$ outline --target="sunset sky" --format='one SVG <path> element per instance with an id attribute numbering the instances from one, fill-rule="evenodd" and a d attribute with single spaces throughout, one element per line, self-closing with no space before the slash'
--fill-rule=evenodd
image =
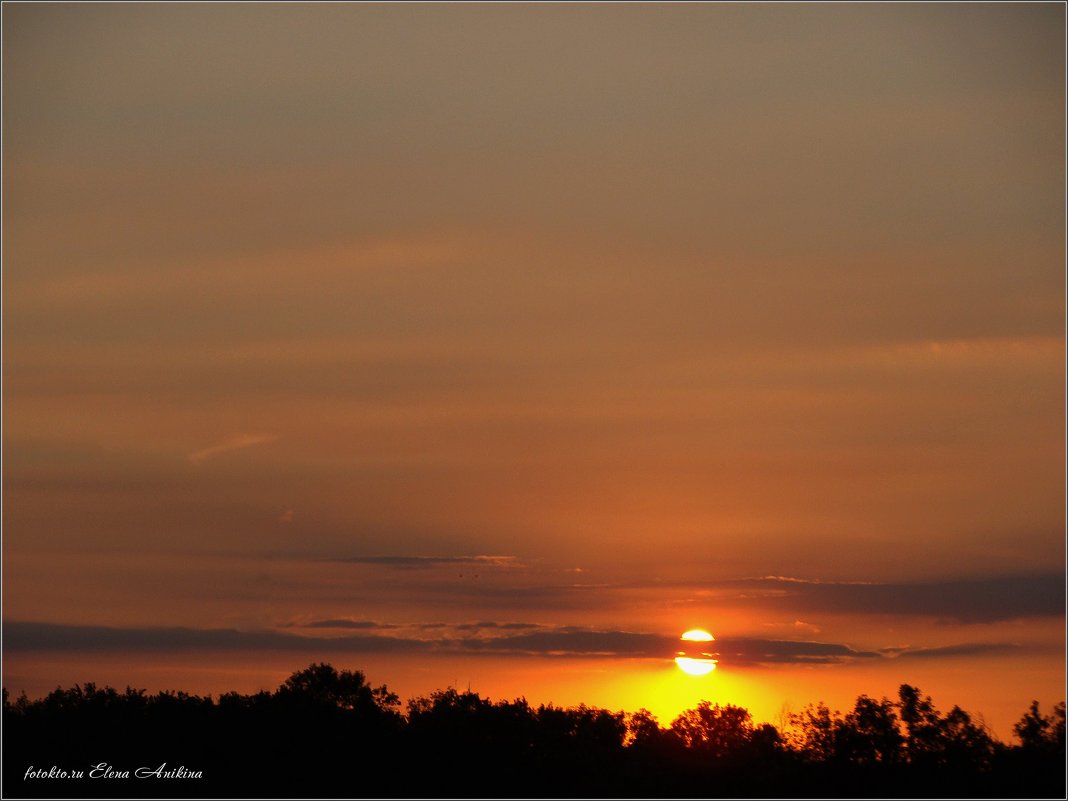
<path id="1" fill-rule="evenodd" d="M 3 15 L 3 685 L 33 695 L 81 681 L 208 692 L 270 688 L 314 659 L 361 670 L 407 697 L 452 684 L 494 697 L 652 709 L 665 722 L 700 699 L 747 706 L 763 721 L 821 699 L 842 708 L 860 693 L 893 695 L 902 681 L 983 716 L 1003 740 L 1034 697 L 1047 706 L 1065 698 L 1065 8 L 1063 4 L 512 4 L 4 4 Z M 672 662 L 680 632 L 698 626 L 715 634 L 720 667 L 708 677 L 685 676 Z"/>

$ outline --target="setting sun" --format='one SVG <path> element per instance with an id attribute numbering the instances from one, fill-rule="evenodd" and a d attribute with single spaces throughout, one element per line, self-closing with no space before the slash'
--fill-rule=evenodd
<path id="1" fill-rule="evenodd" d="M 684 641 L 705 642 L 714 641 L 715 638 L 707 631 L 700 629 L 693 629 L 685 632 L 681 635 L 680 639 Z"/>
<path id="2" fill-rule="evenodd" d="M 693 676 L 705 676 L 715 670 L 717 662 L 712 653 L 705 651 L 696 651 L 688 652 L 684 650 L 679 650 L 675 658 L 675 662 L 682 671 Z M 681 642 L 704 643 L 711 642 L 715 639 L 712 634 L 702 629 L 692 629 L 683 633 L 680 637 Z"/>

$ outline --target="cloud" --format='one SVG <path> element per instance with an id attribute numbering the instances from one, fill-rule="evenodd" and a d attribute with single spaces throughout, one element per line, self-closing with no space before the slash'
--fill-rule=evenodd
<path id="1" fill-rule="evenodd" d="M 222 442 L 191 453 L 187 457 L 192 464 L 199 464 L 223 453 L 246 448 L 275 441 L 279 437 L 269 434 L 257 434 L 255 435 L 239 435 L 228 439 Z"/>
<path id="2" fill-rule="evenodd" d="M 1021 646 L 1017 644 L 1005 643 L 963 643 L 943 647 L 910 649 L 906 648 L 893 648 L 881 649 L 879 653 L 891 658 L 927 659 L 932 658 L 977 656 L 1006 653 L 1020 650 Z"/>
<path id="3" fill-rule="evenodd" d="M 818 625 L 795 619 L 792 623 L 776 622 L 763 623 L 763 627 L 767 629 L 790 630 L 798 632 L 803 632 L 808 635 L 817 635 L 823 630 Z"/>
<path id="4" fill-rule="evenodd" d="M 806 641 L 775 640 L 756 638 L 732 638 L 717 640 L 715 644 L 721 661 L 732 664 L 741 665 L 796 663 L 817 664 L 836 663 L 859 659 L 875 659 L 881 656 L 877 652 L 853 650 L 849 645 Z"/>
<path id="5" fill-rule="evenodd" d="M 532 629 L 540 628 L 538 624 L 517 622 L 510 622 L 500 623 L 492 621 L 478 621 L 480 622 L 460 624 L 455 627 L 460 630 L 496 629 L 507 630 Z"/>
<path id="6" fill-rule="evenodd" d="M 201 629 L 170 627 L 115 628 L 14 621 L 3 623 L 4 647 L 7 652 L 45 651 L 50 652 L 99 652 L 137 650 L 223 650 L 315 652 L 374 653 L 414 652 L 541 656 L 564 656 L 667 657 L 673 656 L 675 637 L 616 631 L 592 631 L 571 627 L 541 633 L 488 637 L 421 639 L 365 634 L 336 637 L 313 637 L 268 630 L 251 632 L 228 629 Z M 324 625 L 346 622 L 353 628 L 373 630 L 381 625 L 360 621 L 325 620 L 320 628 L 335 627 Z"/>
<path id="7" fill-rule="evenodd" d="M 718 602 L 734 604 L 781 621 L 795 621 L 783 628 L 783 635 L 816 638 L 825 615 L 886 616 L 920 617 L 948 624 L 979 624 L 1033 617 L 1063 617 L 1065 609 L 1064 575 L 1048 574 L 886 583 L 864 581 L 836 582 L 777 576 L 768 576 L 701 583 L 644 581 L 609 584 L 543 583 L 534 575 L 532 581 L 424 583 L 410 587 L 413 594 L 444 606 L 478 602 L 497 610 L 508 609 L 516 618 L 537 617 L 542 611 L 557 610 L 563 615 L 576 615 L 594 608 L 627 608 L 637 594 L 653 593 L 666 604 L 665 598 L 712 597 Z M 386 564 L 398 567 L 426 567 L 461 563 L 458 557 L 439 560 L 423 557 L 360 558 L 361 562 Z"/>
<path id="8" fill-rule="evenodd" d="M 868 581 L 836 581 L 817 579 L 810 579 L 777 575 L 767 575 L 755 580 L 760 581 L 787 583 L 808 584 L 823 585 L 832 584 L 839 585 L 867 585 L 875 583 Z"/>
<path id="9" fill-rule="evenodd" d="M 576 629 L 569 626 L 554 630 L 507 636 L 463 639 L 461 643 L 465 650 L 503 654 L 566 656 L 668 657 L 674 655 L 676 638 L 653 634 L 618 631 L 601 631 Z"/>
<path id="10" fill-rule="evenodd" d="M 335 629 L 387 630 L 400 628 L 396 625 L 368 621 L 355 620 L 344 618 L 316 620 L 302 623 L 287 623 L 285 627 L 304 628 Z"/>
<path id="11" fill-rule="evenodd" d="M 333 654 L 384 654 L 463 655 L 493 657 L 654 659 L 668 661 L 676 655 L 679 646 L 676 636 L 616 630 L 596 630 L 567 626 L 515 634 L 478 634 L 458 637 L 446 636 L 430 639 L 392 636 L 370 633 L 331 637 L 301 636 L 286 632 L 154 627 L 124 628 L 67 625 L 19 621 L 3 623 L 4 648 L 8 652 L 55 652 L 198 651 L 293 652 L 305 658 L 328 658 Z M 723 664 L 737 667 L 794 664 L 841 664 L 860 660 L 951 659 L 1021 651 L 1022 646 L 1000 643 L 965 643 L 933 648 L 888 647 L 875 651 L 856 650 L 847 644 L 738 637 L 715 641 L 714 654 Z M 343 619 L 329 619 L 302 624 L 305 628 L 365 630 L 369 632 L 403 628 L 395 625 Z M 474 624 L 481 628 L 506 630 L 535 625 L 523 624 Z M 444 629 L 446 624 L 422 624 L 412 628 Z"/>
<path id="12" fill-rule="evenodd" d="M 233 629 L 203 629 L 172 627 L 146 627 L 122 628 L 53 624 L 30 622 L 3 622 L 4 651 L 91 652 L 177 650 L 206 651 L 222 650 L 315 652 L 325 650 L 349 652 L 383 653 L 425 650 L 426 642 L 376 635 L 351 635 L 335 638 L 306 637 L 277 631 L 240 631 Z"/>
<path id="13" fill-rule="evenodd" d="M 773 575 L 703 582 L 639 581 L 595 584 L 551 580 L 561 574 L 541 572 L 522 563 L 514 556 L 420 555 L 383 555 L 328 558 L 332 563 L 385 568 L 398 575 L 381 579 L 401 583 L 405 595 L 414 602 L 448 608 L 479 606 L 516 620 L 535 619 L 551 612 L 556 619 L 583 619 L 580 615 L 593 609 L 625 610 L 648 597 L 656 603 L 672 604 L 710 601 L 743 607 L 778 623 L 763 628 L 762 634 L 790 638 L 819 639 L 827 615 L 919 617 L 951 625 L 968 625 L 1037 617 L 1060 618 L 1064 615 L 1065 592 L 1063 575 L 1053 573 L 905 582 L 836 581 Z"/>
<path id="14" fill-rule="evenodd" d="M 740 585 L 746 588 L 747 597 L 753 598 L 752 590 L 764 590 L 763 597 L 755 596 L 760 604 L 787 607 L 795 613 L 841 613 L 922 616 L 960 623 L 985 623 L 1035 616 L 1063 616 L 1065 608 L 1065 578 L 1062 573 L 1050 574 L 900 583 L 828 582 L 779 576 L 769 576 L 726 583 L 718 586 Z"/>
<path id="15" fill-rule="evenodd" d="M 505 568 L 514 568 L 522 566 L 515 556 L 493 555 L 458 556 L 430 557 L 422 556 L 383 555 L 385 556 L 360 556 L 339 558 L 331 561 L 353 564 L 377 565 L 396 568 L 428 568 L 452 565 L 463 565 Z"/>

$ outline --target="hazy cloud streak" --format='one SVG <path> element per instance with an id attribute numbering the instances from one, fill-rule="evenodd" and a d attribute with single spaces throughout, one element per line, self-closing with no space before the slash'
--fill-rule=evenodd
<path id="1" fill-rule="evenodd" d="M 767 577 L 736 582 L 751 588 L 760 588 L 769 592 L 758 602 L 808 612 L 906 615 L 931 617 L 961 623 L 986 623 L 1033 616 L 1063 616 L 1065 607 L 1065 586 L 1063 574 L 1050 573 L 1042 575 L 993 577 L 973 579 L 949 579 L 940 581 L 889 583 L 861 582 L 828 582 L 781 577 Z"/>
<path id="2" fill-rule="evenodd" d="M 671 660 L 679 650 L 678 638 L 651 633 L 589 629 L 567 626 L 529 633 L 494 636 L 445 637 L 429 639 L 363 634 L 328 637 L 303 636 L 270 630 L 200 629 L 177 627 L 143 627 L 121 628 L 14 621 L 3 623 L 5 649 L 11 652 L 58 652 L 191 651 L 297 652 L 309 657 L 334 653 L 420 653 L 428 656 L 454 654 L 511 657 L 654 659 Z M 859 660 L 974 656 L 1023 649 L 1017 645 L 1001 643 L 965 643 L 936 648 L 887 648 L 876 651 L 861 651 L 844 644 L 737 637 L 715 641 L 713 651 L 723 664 L 738 666 L 801 664 L 836 664 Z M 401 627 L 360 621 L 326 620 L 304 624 L 310 628 L 352 628 L 378 630 Z M 501 629 L 516 627 L 503 623 Z"/>
<path id="3" fill-rule="evenodd" d="M 499 555 L 447 556 L 440 557 L 385 555 L 383 556 L 361 556 L 340 558 L 331 561 L 354 564 L 375 565 L 396 568 L 429 568 L 450 565 L 468 565 L 507 568 L 521 567 L 516 557 Z"/>
<path id="4" fill-rule="evenodd" d="M 200 464 L 221 454 L 272 442 L 278 439 L 277 435 L 267 434 L 256 434 L 254 435 L 239 435 L 228 439 L 222 442 L 191 453 L 187 457 L 192 464 Z"/>

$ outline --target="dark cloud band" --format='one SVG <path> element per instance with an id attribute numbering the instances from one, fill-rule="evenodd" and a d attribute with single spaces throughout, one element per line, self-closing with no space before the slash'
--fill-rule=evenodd
<path id="1" fill-rule="evenodd" d="M 382 555 L 384 556 L 364 556 L 344 557 L 331 560 L 337 562 L 351 564 L 373 565 L 394 568 L 429 568 L 445 566 L 454 566 L 511 567 L 517 564 L 515 556 L 486 555 L 429 557 L 424 556 Z"/>
<path id="2" fill-rule="evenodd" d="M 677 638 L 641 632 L 602 631 L 565 627 L 501 636 L 476 635 L 459 638 L 420 639 L 368 634 L 347 635 L 333 638 L 304 636 L 278 631 L 245 632 L 232 629 L 154 628 L 117 628 L 14 621 L 3 623 L 4 649 L 9 652 L 73 652 L 201 651 L 290 652 L 312 657 L 323 654 L 358 653 L 464 654 L 493 656 L 671 659 L 679 648 Z M 1016 646 L 1004 644 L 961 644 L 929 649 L 884 649 L 878 652 L 856 650 L 844 644 L 752 638 L 727 638 L 713 644 L 717 656 L 723 663 L 740 666 L 762 664 L 830 664 L 861 660 L 912 657 L 960 657 L 1011 650 Z"/>
<path id="3" fill-rule="evenodd" d="M 764 590 L 768 594 L 757 598 L 759 604 L 766 606 L 787 606 L 795 613 L 823 613 L 882 614 L 931 617 L 962 623 L 985 623 L 1037 616 L 1062 616 L 1065 612 L 1065 575 L 1052 574 L 904 583 L 844 583 L 809 581 L 780 577 L 766 577 L 725 583 L 719 587 L 743 584 L 750 598 L 752 590 Z"/>

